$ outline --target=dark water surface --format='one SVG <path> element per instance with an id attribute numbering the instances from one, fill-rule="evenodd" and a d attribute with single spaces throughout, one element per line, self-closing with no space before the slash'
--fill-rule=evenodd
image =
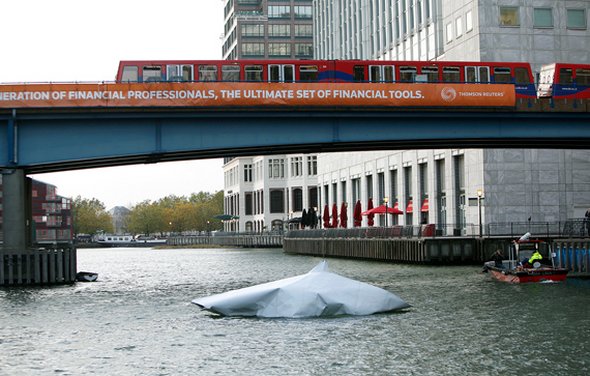
<path id="1" fill-rule="evenodd" d="M 571 280 L 564 284 L 542 285 L 511 285 L 493 281 L 477 267 L 428 267 L 333 259 L 328 260 L 331 271 L 384 288 L 398 295 L 413 306 L 405 312 L 356 317 L 300 319 L 219 318 L 189 303 L 195 298 L 305 273 L 319 262 L 318 258 L 285 255 L 279 250 L 176 249 L 172 250 L 135 249 L 80 249 L 78 253 L 78 269 L 99 272 L 99 282 L 47 288 L 0 288 L 0 375 L 382 375 L 590 375 L 590 282 Z"/>

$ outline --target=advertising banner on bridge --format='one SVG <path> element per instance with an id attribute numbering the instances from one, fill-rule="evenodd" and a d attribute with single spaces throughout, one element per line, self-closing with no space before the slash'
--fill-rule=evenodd
<path id="1" fill-rule="evenodd" d="M 198 107 L 202 108 L 235 107 L 337 107 L 341 106 L 352 107 L 508 107 L 515 106 L 515 85 L 507 84 L 396 83 L 282 83 L 206 82 L 184 83 L 156 83 L 43 84 L 0 85 L 0 108 L 44 108 L 53 107 L 62 108 L 95 107 L 120 108 L 131 107 Z"/>

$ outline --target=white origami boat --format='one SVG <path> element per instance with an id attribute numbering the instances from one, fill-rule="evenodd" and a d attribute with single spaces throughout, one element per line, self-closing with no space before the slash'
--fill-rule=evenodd
<path id="1" fill-rule="evenodd" d="M 397 296 L 383 289 L 328 272 L 327 261 L 323 261 L 307 273 L 302 275 L 231 291 L 207 297 L 195 299 L 193 303 L 207 310 L 226 316 L 252 316 L 272 318 L 282 317 L 295 318 L 347 315 L 368 315 L 381 312 L 387 312 L 410 307 L 406 302 Z"/>

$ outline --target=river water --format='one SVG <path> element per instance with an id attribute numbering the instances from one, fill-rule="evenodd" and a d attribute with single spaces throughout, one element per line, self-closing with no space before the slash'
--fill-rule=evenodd
<path id="1" fill-rule="evenodd" d="M 195 298 L 305 273 L 319 262 L 319 258 L 286 255 L 280 250 L 170 249 L 79 249 L 77 269 L 99 272 L 98 282 L 46 288 L 0 288 L 0 375 L 335 375 L 590 375 L 590 282 L 575 280 L 553 285 L 511 285 L 493 281 L 476 266 L 454 267 L 432 267 L 337 259 L 328 260 L 331 271 L 387 289 L 413 305 L 405 312 L 356 317 L 290 319 L 225 318 L 209 313 L 190 303 Z"/>

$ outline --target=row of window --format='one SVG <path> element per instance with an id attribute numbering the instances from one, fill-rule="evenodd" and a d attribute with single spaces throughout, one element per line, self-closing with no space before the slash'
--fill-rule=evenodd
<path id="1" fill-rule="evenodd" d="M 268 18 L 286 18 L 290 19 L 292 15 L 297 19 L 312 19 L 312 6 L 300 5 L 296 5 L 292 7 L 288 5 L 268 5 Z"/>
<path id="2" fill-rule="evenodd" d="M 284 43 L 242 43 L 241 47 L 243 56 L 265 56 L 266 46 L 268 49 L 268 56 L 284 56 L 289 57 L 292 53 L 292 47 L 294 50 L 296 57 L 313 57 L 313 43 Z"/>
<path id="3" fill-rule="evenodd" d="M 500 16 L 499 21 L 499 25 L 502 27 L 518 27 L 521 25 L 520 14 L 520 7 L 514 6 L 500 6 L 499 11 Z M 569 29 L 580 29 L 585 30 L 587 26 L 586 9 L 580 8 L 570 8 L 566 10 L 566 27 Z M 533 27 L 538 28 L 553 28 L 554 24 L 553 9 L 549 7 L 535 7 L 533 10 Z"/>
<path id="4" fill-rule="evenodd" d="M 472 11 L 470 10 L 465 13 L 465 29 L 463 23 L 463 17 L 461 16 L 455 18 L 454 22 L 450 22 L 446 24 L 446 31 L 445 29 L 446 39 L 447 43 L 450 42 L 455 38 L 459 38 L 464 34 L 462 33 L 467 33 L 473 30 Z"/>
<path id="5" fill-rule="evenodd" d="M 244 37 L 265 37 L 265 24 L 241 24 L 241 35 Z M 290 24 L 268 24 L 268 36 L 273 37 L 290 38 L 292 33 Z M 313 24 L 296 24 L 294 27 L 294 31 L 295 37 L 313 37 Z"/>

